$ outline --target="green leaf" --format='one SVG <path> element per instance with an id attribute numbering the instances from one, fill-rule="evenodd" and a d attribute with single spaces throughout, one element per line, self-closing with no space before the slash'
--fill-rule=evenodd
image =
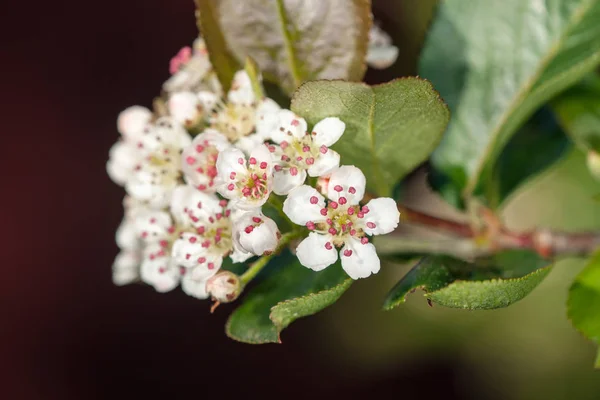
<path id="1" fill-rule="evenodd" d="M 442 142 L 432 157 L 434 166 L 450 177 L 467 198 L 489 180 L 492 166 L 509 139 L 529 116 L 542 104 L 559 92 L 572 85 L 600 63 L 600 0 L 548 0 L 543 2 L 518 0 L 491 1 L 471 0 L 447 0 L 441 3 L 438 16 L 427 39 L 420 63 L 420 75 L 430 80 L 449 104 L 453 117 Z"/>
<path id="2" fill-rule="evenodd" d="M 564 129 L 572 138 L 575 143 L 584 151 L 593 151 L 600 154 L 600 77 L 590 77 L 553 100 L 551 105 Z"/>
<path id="3" fill-rule="evenodd" d="M 569 291 L 569 297 L 567 303 L 568 311 L 568 315 L 575 328 L 596 344 L 600 345 L 600 251 L 589 260 L 586 266 L 576 278 Z M 600 367 L 600 352 L 596 363 L 596 367 Z"/>
<path id="4" fill-rule="evenodd" d="M 288 93 L 292 93 L 299 85 L 306 81 L 320 79 L 340 79 L 360 81 L 366 69 L 365 58 L 368 45 L 368 34 L 371 23 L 370 0 L 306 0 L 301 2 L 293 0 L 196 0 L 202 15 L 205 9 L 210 10 L 218 30 L 222 47 L 208 45 L 211 53 L 225 51 L 241 64 L 249 55 L 257 62 L 266 79 L 279 83 Z M 213 31 L 204 31 L 204 35 L 207 39 Z"/>
<path id="5" fill-rule="evenodd" d="M 230 88 L 235 72 L 240 69 L 240 64 L 234 57 L 228 48 L 218 20 L 218 9 L 215 2 L 211 0 L 195 0 L 196 8 L 196 17 L 197 25 L 205 41 L 209 53 L 209 57 L 224 91 L 227 92 Z"/>
<path id="6" fill-rule="evenodd" d="M 260 71 L 256 63 L 249 55 L 246 59 L 245 66 L 244 68 L 250 79 L 253 92 L 256 98 L 260 99 L 264 98 L 264 93 Z"/>
<path id="7" fill-rule="evenodd" d="M 343 137 L 332 147 L 342 155 L 343 164 L 356 166 L 362 169 L 367 177 L 368 188 L 380 195 L 388 195 L 396 182 L 427 159 L 438 143 L 449 120 L 449 111 L 429 82 L 418 78 L 410 77 L 395 80 L 381 85 L 369 86 L 365 84 L 337 81 L 323 81 L 309 82 L 300 87 L 293 96 L 291 108 L 294 112 L 303 117 L 312 125 L 326 117 L 336 116 L 345 122 L 346 128 Z"/>
<path id="8" fill-rule="evenodd" d="M 520 300 L 529 294 L 547 275 L 550 271 L 552 267 L 546 267 L 533 272 L 523 277 L 512 279 L 497 279 L 485 281 L 477 281 L 473 282 L 465 281 L 457 281 L 438 291 L 426 294 L 426 297 L 430 299 L 434 302 L 447 307 L 473 310 L 478 309 L 493 309 L 506 307 L 515 302 Z"/>
<path id="9" fill-rule="evenodd" d="M 417 289 L 421 289 L 426 292 L 438 290 L 452 283 L 455 279 L 445 264 L 447 262 L 460 262 L 457 260 L 453 260 L 449 258 L 446 260 L 439 257 L 425 257 L 400 280 L 388 294 L 384 302 L 383 309 L 390 310 L 405 302 L 407 294 L 411 293 Z"/>
<path id="10" fill-rule="evenodd" d="M 494 209 L 498 208 L 517 187 L 546 170 L 564 157 L 570 148 L 570 140 L 558 125 L 549 107 L 544 107 L 533 116 L 511 139 L 503 150 L 494 167 L 492 180 L 487 185 L 486 198 L 489 206 Z"/>
<path id="11" fill-rule="evenodd" d="M 251 290 L 243 300 L 243 304 L 234 311 L 227 322 L 226 331 L 228 336 L 238 341 L 254 344 L 273 343 L 280 343 L 280 332 L 298 318 L 314 314 L 332 304 L 347 290 L 353 281 L 347 276 L 338 263 L 319 272 L 315 272 L 299 264 L 297 258 L 289 255 L 276 258 L 275 271 Z"/>
<path id="12" fill-rule="evenodd" d="M 505 307 L 523 298 L 545 278 L 551 267 L 544 267 L 549 263 L 533 252 L 524 250 L 511 250 L 501 252 L 489 257 L 481 258 L 472 263 L 446 256 L 432 256 L 426 257 L 408 272 L 389 293 L 384 303 L 384 309 L 390 310 L 405 302 L 407 294 L 417 289 L 425 290 L 425 297 L 440 305 L 456 308 L 477 309 L 488 309 Z"/>

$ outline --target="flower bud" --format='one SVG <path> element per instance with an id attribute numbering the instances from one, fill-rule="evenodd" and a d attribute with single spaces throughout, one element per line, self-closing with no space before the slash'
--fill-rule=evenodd
<path id="1" fill-rule="evenodd" d="M 208 292 L 212 297 L 215 300 L 222 303 L 226 303 L 234 301 L 241 294 L 241 284 L 238 276 L 228 271 L 222 271 L 209 279 L 206 287 Z"/>
<path id="2" fill-rule="evenodd" d="M 593 150 L 589 150 L 587 156 L 587 166 L 592 176 L 598 180 L 600 180 L 600 154 L 599 154 Z"/>

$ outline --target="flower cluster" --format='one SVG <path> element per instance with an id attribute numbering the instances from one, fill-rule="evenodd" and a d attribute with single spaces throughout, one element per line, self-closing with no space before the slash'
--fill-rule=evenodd
<path id="1" fill-rule="evenodd" d="M 171 78 L 163 85 L 166 110 L 153 112 L 141 106 L 129 107 L 118 116 L 117 127 L 121 136 L 110 151 L 107 171 L 112 180 L 125 188 L 124 217 L 115 238 L 121 250 L 113 265 L 113 279 L 117 286 L 141 280 L 163 293 L 180 285 L 184 293 L 200 299 L 211 297 L 219 301 L 231 301 L 239 295 L 241 284 L 238 276 L 221 268 L 228 262 L 243 262 L 255 256 L 270 255 L 279 250 L 281 235 L 277 222 L 263 214 L 263 207 L 271 197 L 286 196 L 281 211 L 297 226 L 293 231 L 297 236 L 306 236 L 295 249 L 300 262 L 317 272 L 337 261 L 339 248 L 342 268 L 354 279 L 363 278 L 379 271 L 380 261 L 368 236 L 389 233 L 397 227 L 399 216 L 394 200 L 386 198 L 375 199 L 361 206 L 366 184 L 365 175 L 355 166 L 340 166 L 340 154 L 330 148 L 342 137 L 346 127 L 343 121 L 335 117 L 325 118 L 309 129 L 307 122 L 289 110 L 280 108 L 272 99 L 256 97 L 251 77 L 243 70 L 236 73 L 229 91 L 224 94 L 216 78 L 202 40 L 198 39 L 192 48 L 183 48 L 170 62 Z M 306 183 L 307 177 L 319 178 L 321 193 Z"/>

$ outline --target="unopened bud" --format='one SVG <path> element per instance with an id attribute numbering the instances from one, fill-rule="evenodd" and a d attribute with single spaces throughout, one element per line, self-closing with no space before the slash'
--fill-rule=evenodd
<path id="1" fill-rule="evenodd" d="M 207 283 L 207 290 L 214 300 L 223 303 L 233 302 L 241 293 L 241 284 L 238 276 L 228 271 L 222 271 L 209 279 Z"/>
<path id="2" fill-rule="evenodd" d="M 600 180 L 600 154 L 599 154 L 593 150 L 589 150 L 587 154 L 587 166 L 589 170 L 593 177 L 594 177 L 598 180 Z"/>

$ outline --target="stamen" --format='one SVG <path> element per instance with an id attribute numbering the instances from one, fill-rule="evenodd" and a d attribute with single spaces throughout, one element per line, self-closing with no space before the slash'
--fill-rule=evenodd
<path id="1" fill-rule="evenodd" d="M 347 249 L 343 252 L 344 256 L 349 257 L 352 255 L 353 251 L 349 249 Z"/>
<path id="2" fill-rule="evenodd" d="M 331 243 L 332 242 L 327 242 L 325 243 L 325 247 L 327 250 L 331 250 L 333 247 Z"/>
<path id="3" fill-rule="evenodd" d="M 315 196 L 311 196 L 310 199 L 310 203 L 313 204 L 317 204 L 318 202 L 318 198 Z"/>

